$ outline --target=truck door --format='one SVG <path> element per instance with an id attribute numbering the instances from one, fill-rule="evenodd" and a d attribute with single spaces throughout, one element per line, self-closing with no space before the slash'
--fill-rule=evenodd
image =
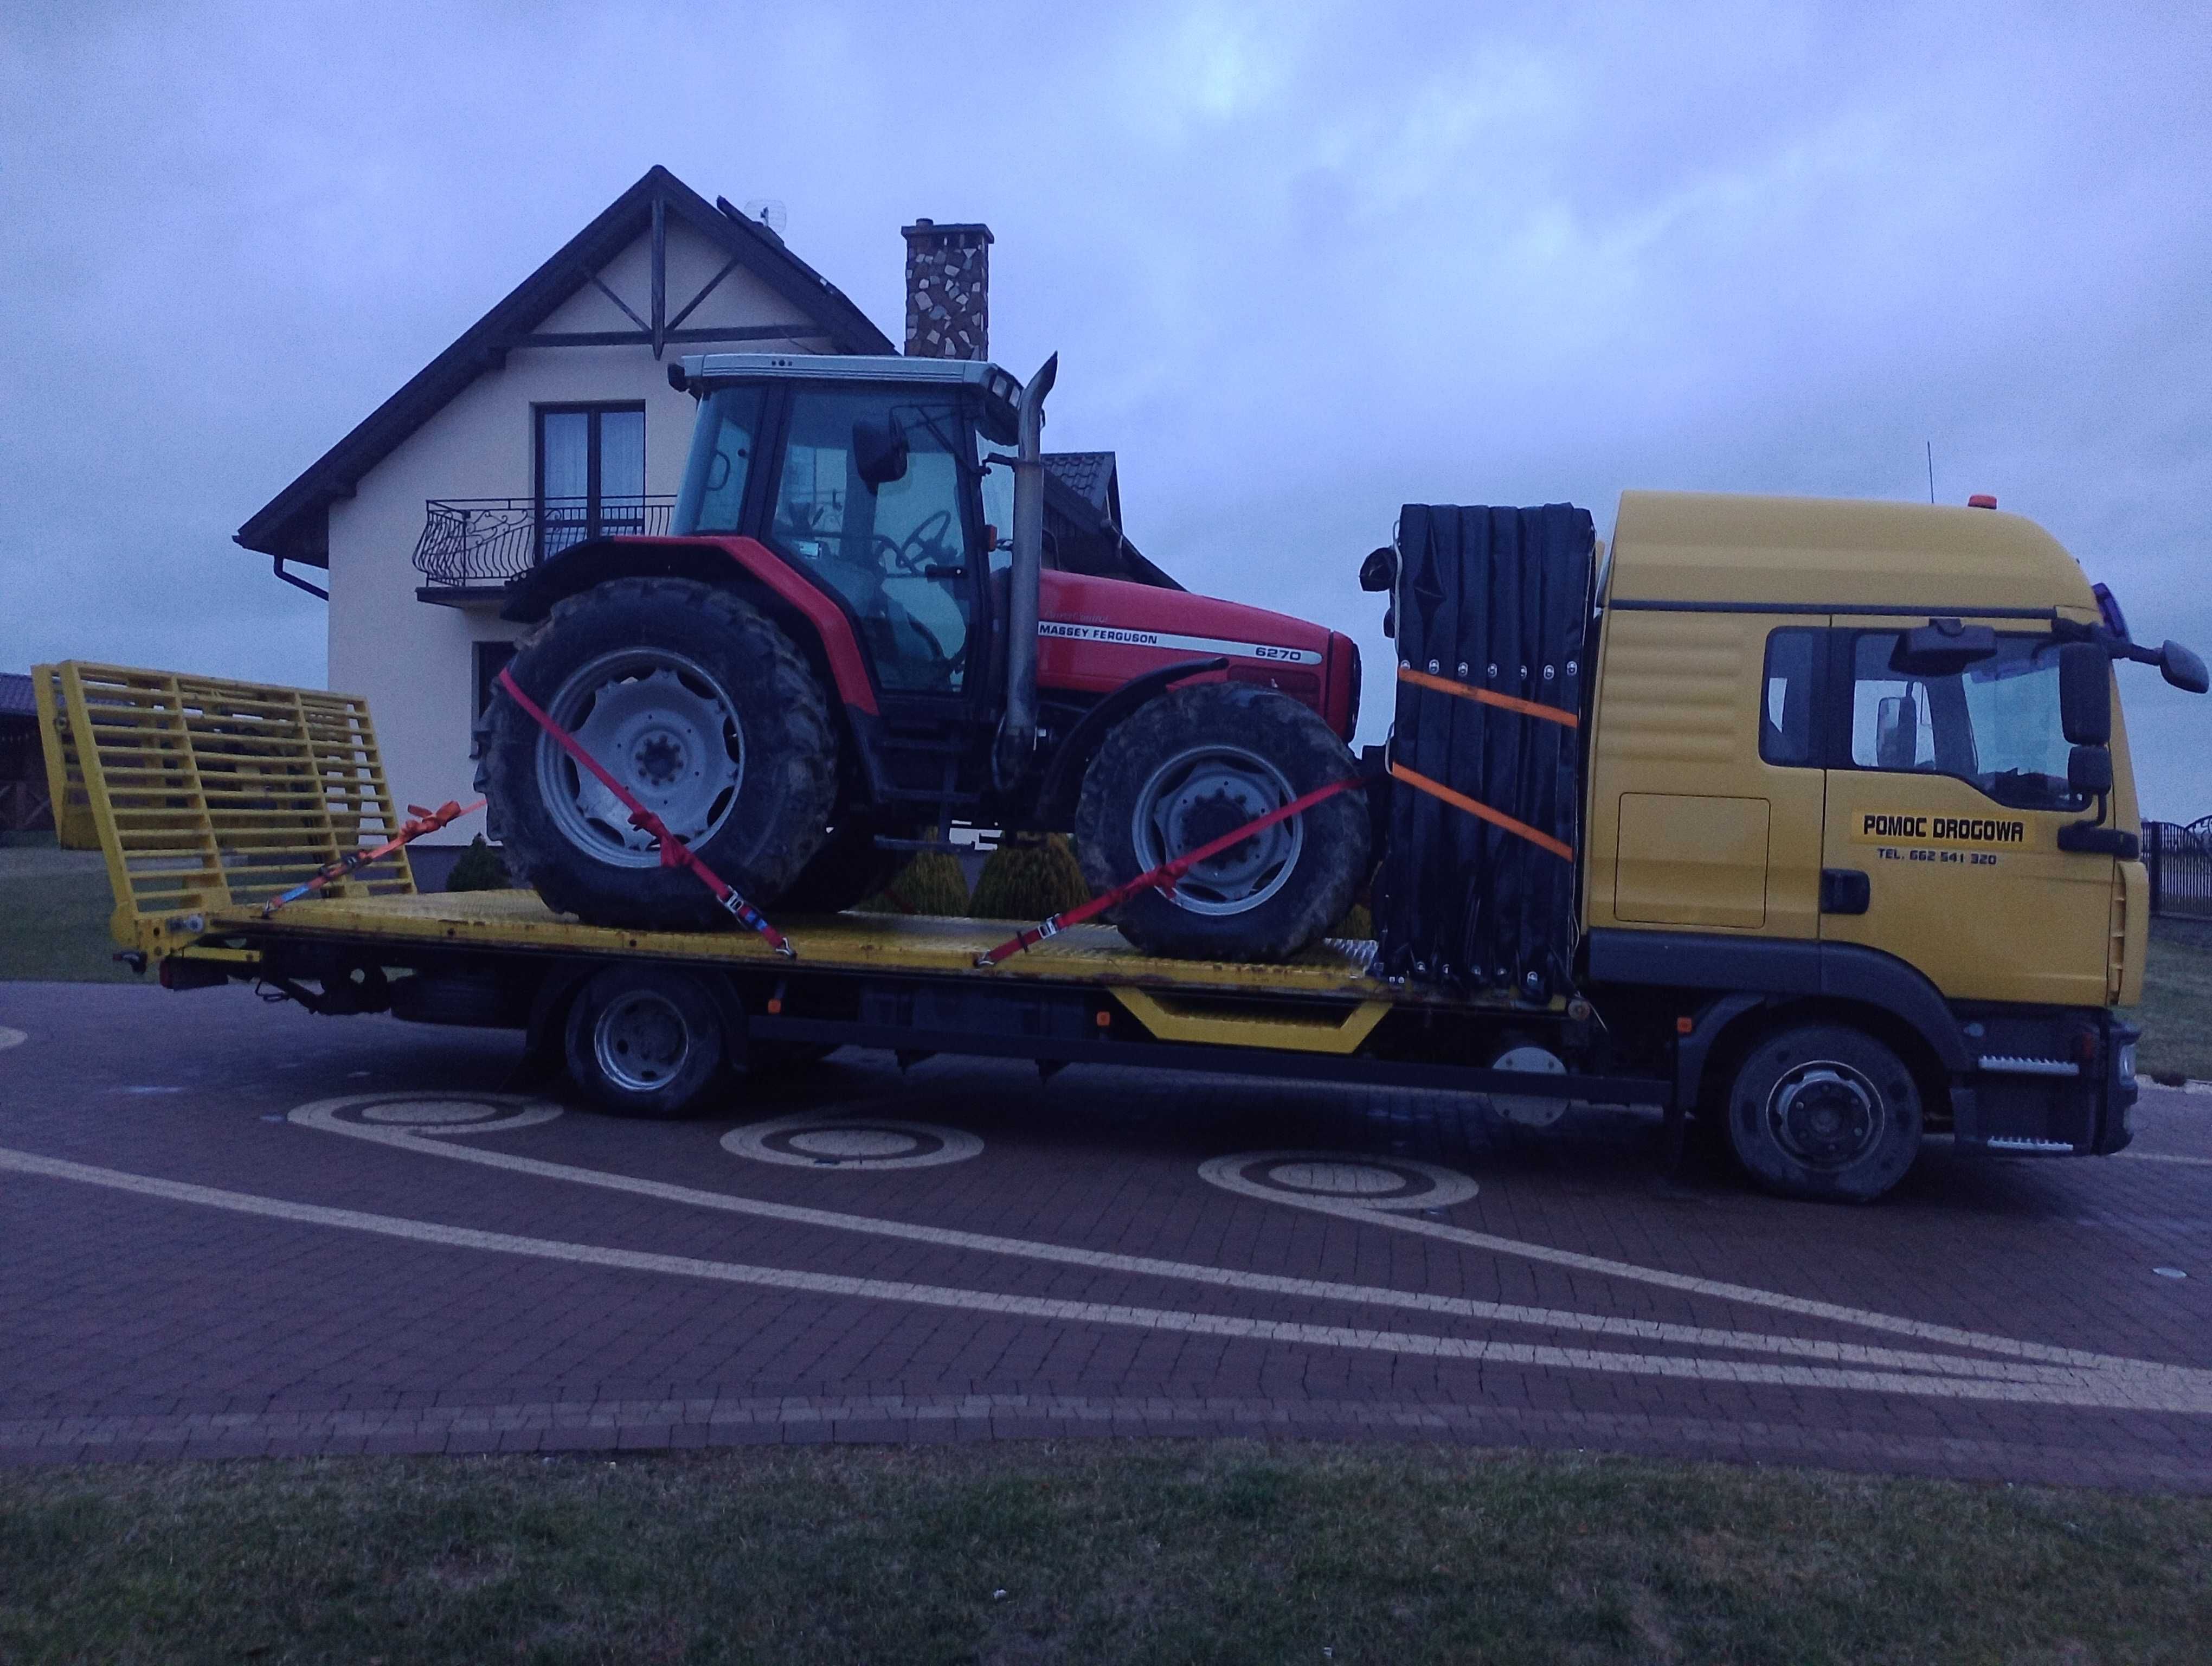
<path id="1" fill-rule="evenodd" d="M 2115 873 L 2112 857 L 2059 851 L 2057 830 L 2088 809 L 2067 787 L 2067 747 L 2060 724 L 2058 657 L 2051 635 L 1999 628 L 1996 653 L 1947 676 L 1901 671 L 1899 621 L 1838 618 L 1828 640 L 1831 713 L 1820 935 L 1893 953 L 1920 969 L 1948 997 L 2081 1006 L 2103 1006 Z"/>

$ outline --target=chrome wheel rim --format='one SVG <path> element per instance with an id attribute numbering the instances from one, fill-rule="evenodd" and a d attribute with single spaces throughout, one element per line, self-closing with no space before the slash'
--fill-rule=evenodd
<path id="1" fill-rule="evenodd" d="M 549 704 L 550 714 L 675 835 L 694 847 L 720 831 L 734 807 L 744 775 L 744 739 L 734 703 L 718 681 L 693 660 L 666 650 L 632 648 L 603 655 L 571 673 Z M 573 846 L 617 867 L 652 867 L 659 864 L 659 842 L 630 823 L 629 810 L 602 782 L 575 763 L 550 735 L 542 735 L 537 756 L 540 793 L 561 832 Z"/>
<path id="2" fill-rule="evenodd" d="M 1826 1170 L 1842 1170 L 1862 1159 L 1877 1146 L 1887 1120 L 1881 1094 L 1863 1073 L 1838 1061 L 1813 1061 L 1795 1067 L 1778 1081 L 1767 1097 L 1766 1115 L 1770 1131 L 1784 1152 L 1808 1167 Z"/>
<path id="3" fill-rule="evenodd" d="M 1138 795 L 1132 822 L 1133 843 L 1140 871 L 1149 871 L 1292 801 L 1296 795 L 1286 778 L 1270 762 L 1243 748 L 1217 745 L 1194 748 L 1176 755 L 1154 770 Z M 1174 901 L 1183 909 L 1204 915 L 1233 915 L 1261 906 L 1283 889 L 1302 854 L 1304 831 L 1302 815 L 1275 824 L 1198 865 L 1175 883 Z"/>
<path id="4" fill-rule="evenodd" d="M 602 1011 L 595 1024 L 592 1040 L 595 1061 L 603 1077 L 619 1088 L 631 1093 L 650 1093 L 665 1086 L 680 1071 L 691 1049 L 690 1028 L 680 1010 L 665 996 L 649 990 L 633 990 L 617 998 Z"/>

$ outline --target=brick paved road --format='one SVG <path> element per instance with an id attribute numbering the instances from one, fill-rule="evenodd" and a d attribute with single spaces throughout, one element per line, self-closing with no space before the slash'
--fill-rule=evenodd
<path id="1" fill-rule="evenodd" d="M 1498 1125 L 1443 1095 L 1210 1080 L 933 1060 L 902 1076 L 886 1055 L 848 1053 L 692 1123 L 638 1125 L 496 1091 L 518 1050 L 514 1037 L 259 1007 L 247 992 L 1 985 L 0 1125 L 0 1451 L 15 1459 L 258 1452 L 511 1449 L 1086 1432 L 1387 1434 L 2136 1486 L 2212 1488 L 2212 1097 L 2148 1091 L 2136 1155 L 2087 1163 L 1968 1158 L 1934 1144 L 1893 1199 L 1863 1210 L 1787 1204 L 1743 1190 L 1716 1166 L 1664 1183 L 1654 1170 L 1655 1122 L 1589 1110 L 1543 1132 Z"/>

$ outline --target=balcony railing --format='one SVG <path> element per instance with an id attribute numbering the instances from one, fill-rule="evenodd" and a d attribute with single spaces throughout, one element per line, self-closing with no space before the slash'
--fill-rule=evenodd
<path id="1" fill-rule="evenodd" d="M 568 546 L 593 537 L 666 533 L 675 499 L 667 496 L 599 500 L 514 498 L 427 501 L 425 526 L 414 556 L 414 564 L 431 586 L 477 587 L 504 584 Z"/>

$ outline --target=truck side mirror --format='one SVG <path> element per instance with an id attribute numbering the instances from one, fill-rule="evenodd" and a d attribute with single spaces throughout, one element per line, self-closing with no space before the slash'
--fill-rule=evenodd
<path id="1" fill-rule="evenodd" d="M 2111 731 L 2111 687 L 2108 654 L 2096 643 L 2065 643 L 2058 648 L 2060 679 L 2060 714 L 2064 739 L 2074 745 L 2101 747 L 2109 744 Z"/>
<path id="2" fill-rule="evenodd" d="M 1917 755 L 1918 727 L 1917 702 L 1911 695 L 1882 698 L 1877 707 L 1875 757 L 1878 769 L 1908 771 L 1915 768 Z"/>
<path id="3" fill-rule="evenodd" d="M 2164 679 L 2170 684 L 2185 691 L 2202 695 L 2212 690 L 2212 678 L 2209 678 L 2205 663 L 2197 654 L 2179 643 L 2167 639 L 2159 652 L 2159 665 Z"/>
<path id="4" fill-rule="evenodd" d="M 908 445 L 904 432 L 895 418 L 861 416 L 854 423 L 850 439 L 854 466 L 860 479 L 872 492 L 904 477 L 908 469 Z"/>
<path id="5" fill-rule="evenodd" d="M 2112 790 L 2114 773 L 2112 755 L 2106 747 L 2090 745 L 2074 745 L 2069 751 L 2068 762 L 2068 783 L 2072 793 L 2088 798 L 2100 798 Z"/>

